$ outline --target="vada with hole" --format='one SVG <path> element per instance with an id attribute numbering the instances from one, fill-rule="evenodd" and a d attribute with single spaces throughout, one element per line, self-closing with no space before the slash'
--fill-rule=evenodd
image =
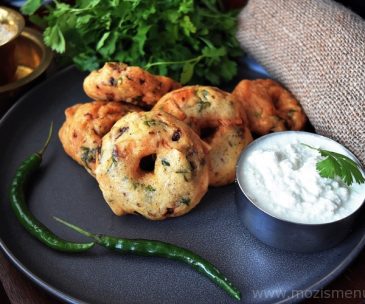
<path id="1" fill-rule="evenodd" d="M 96 164 L 97 155 L 101 145 L 101 141 L 103 136 L 108 133 L 116 121 L 129 112 L 137 112 L 142 110 L 132 105 L 124 104 L 117 102 L 94 101 L 89 103 L 77 104 L 66 109 L 65 112 L 66 119 L 59 131 L 59 137 L 65 151 L 71 158 L 84 167 L 92 175 L 94 175 Z"/>
<path id="2" fill-rule="evenodd" d="M 96 100 L 113 101 L 120 101 L 137 105 L 149 110 L 162 96 L 168 92 L 180 87 L 180 84 L 165 76 L 154 75 L 139 67 L 133 66 L 129 66 L 123 63 L 113 62 L 108 62 L 100 69 L 92 72 L 84 79 L 83 87 L 86 94 L 91 98 Z"/>
<path id="3" fill-rule="evenodd" d="M 244 119 L 245 115 L 241 106 L 235 99 L 233 95 L 214 87 L 195 85 L 197 86 L 187 86 L 173 91 L 163 96 L 155 106 L 153 110 L 160 110 L 171 114 L 188 125 L 211 147 L 208 155 L 209 167 L 209 182 L 211 186 L 222 186 L 233 182 L 235 178 L 235 170 L 238 159 L 241 152 L 252 140 L 251 134 Z"/>
<path id="4" fill-rule="evenodd" d="M 170 217 L 180 216 L 188 212 L 198 204 L 208 189 L 208 182 L 209 176 L 206 155 L 208 148 L 195 132 L 185 124 L 169 114 L 162 112 L 153 111 L 128 114 L 115 123 L 111 130 L 102 140 L 101 152 L 95 172 L 99 186 L 107 203 L 116 215 L 131 214 L 136 213 L 152 220 L 160 220 Z"/>
<path id="5" fill-rule="evenodd" d="M 288 130 L 302 130 L 306 124 L 307 118 L 301 106 L 291 93 L 274 80 L 268 79 L 259 79 L 257 80 L 243 80 L 237 84 L 232 93 L 242 105 L 246 113 L 248 120 L 250 131 L 259 136 L 272 132 Z"/>

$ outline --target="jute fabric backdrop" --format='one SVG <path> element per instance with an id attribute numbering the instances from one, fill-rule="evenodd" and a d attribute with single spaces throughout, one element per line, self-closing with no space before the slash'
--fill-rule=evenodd
<path id="1" fill-rule="evenodd" d="M 330 0 L 250 0 L 239 16 L 239 27 L 237 35 L 242 47 L 262 64 L 274 78 L 278 80 L 290 90 L 299 100 L 317 133 L 327 136 L 343 144 L 359 158 L 363 165 L 365 164 L 365 21 L 360 17 L 343 6 Z"/>

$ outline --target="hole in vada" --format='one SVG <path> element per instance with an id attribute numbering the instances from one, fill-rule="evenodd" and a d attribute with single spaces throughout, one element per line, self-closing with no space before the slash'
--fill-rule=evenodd
<path id="1" fill-rule="evenodd" d="M 177 130 L 175 130 L 172 136 L 172 141 L 178 141 L 181 137 L 181 132 L 178 128 Z"/>
<path id="2" fill-rule="evenodd" d="M 142 158 L 141 158 L 139 166 L 140 169 L 145 172 L 153 172 L 155 167 L 156 155 L 157 154 L 151 154 L 146 156 L 145 156 Z"/>
<path id="3" fill-rule="evenodd" d="M 217 129 L 217 127 L 204 127 L 202 128 L 201 128 L 200 132 L 200 136 L 202 140 L 206 140 L 212 138 L 215 133 L 216 133 Z"/>

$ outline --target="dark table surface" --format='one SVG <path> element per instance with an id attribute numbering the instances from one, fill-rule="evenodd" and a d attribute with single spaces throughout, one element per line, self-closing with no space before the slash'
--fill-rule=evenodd
<path id="1" fill-rule="evenodd" d="M 363 251 L 344 272 L 335 280 L 321 291 L 316 294 L 308 295 L 308 298 L 302 303 L 309 304 L 325 303 L 332 304 L 359 304 L 365 303 L 365 278 L 363 274 L 365 273 L 365 251 Z M 61 302 L 53 297 L 37 286 L 12 265 L 0 251 L 0 304 L 40 304 L 53 303 L 57 304 Z M 341 0 L 340 2 L 349 7 L 363 17 L 365 16 L 365 1 L 361 0 Z M 237 7 L 241 6 L 244 0 L 231 0 L 231 7 Z M 51 74 L 58 69 L 53 66 L 47 73 Z"/>

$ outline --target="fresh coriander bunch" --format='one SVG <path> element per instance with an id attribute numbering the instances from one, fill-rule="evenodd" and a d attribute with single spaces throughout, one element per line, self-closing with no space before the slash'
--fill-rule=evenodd
<path id="1" fill-rule="evenodd" d="M 28 0 L 22 9 L 23 14 L 31 15 L 31 21 L 45 27 L 44 36 L 45 43 L 55 51 L 69 58 L 82 70 L 90 71 L 99 68 L 105 61 L 118 61 L 133 65 L 144 67 L 153 73 L 169 76 L 183 83 L 193 82 L 217 84 L 231 80 L 236 74 L 237 70 L 236 57 L 243 55 L 235 36 L 237 11 L 224 11 L 220 2 L 216 0 L 114 0 L 107 1 L 97 0 L 78 0 L 72 5 L 56 1 L 45 7 L 46 16 L 42 18 L 32 14 L 41 6 L 41 0 Z"/>

